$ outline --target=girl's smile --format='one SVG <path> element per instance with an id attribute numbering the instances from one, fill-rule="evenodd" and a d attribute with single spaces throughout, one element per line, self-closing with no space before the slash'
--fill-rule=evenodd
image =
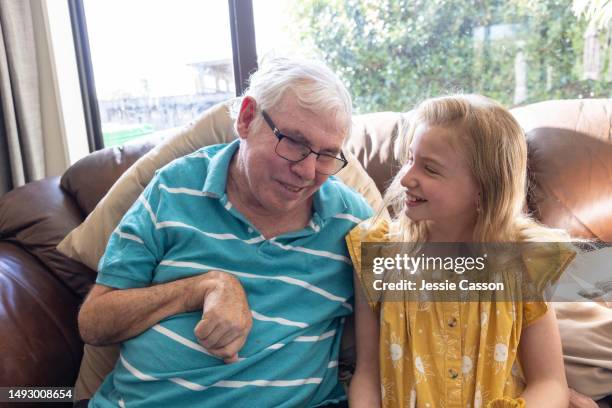
<path id="1" fill-rule="evenodd" d="M 423 198 L 409 192 L 407 192 L 406 205 L 409 207 L 414 207 L 418 206 L 427 202 L 427 200 Z"/>

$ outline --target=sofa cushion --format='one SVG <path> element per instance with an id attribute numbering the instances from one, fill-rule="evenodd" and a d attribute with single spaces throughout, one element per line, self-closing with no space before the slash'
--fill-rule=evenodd
<path id="1" fill-rule="evenodd" d="M 529 206 L 534 215 L 546 225 L 567 229 L 574 236 L 597 238 L 604 241 L 612 241 L 612 214 L 609 203 L 612 191 L 612 99 L 586 99 L 582 100 L 558 100 L 542 102 L 513 109 L 512 113 L 526 132 L 529 149 L 529 167 L 532 184 L 529 196 Z"/>
<path id="2" fill-rule="evenodd" d="M 141 157 L 157 145 L 163 136 L 148 138 L 144 142 L 137 139 L 130 143 L 100 150 L 90 154 L 73 165 L 61 176 L 61 187 L 73 197 L 83 212 L 85 216 L 89 215 L 95 207 L 121 175 Z"/>
<path id="3" fill-rule="evenodd" d="M 535 217 L 545 224 L 554 227 L 566 229 L 572 236 L 587 238 L 597 238 L 603 241 L 612 241 L 612 213 L 609 202 L 612 195 L 612 141 L 605 141 L 591 135 L 571 130 L 552 128 L 539 128 L 530 131 L 527 135 L 529 150 L 529 163 L 531 182 L 531 191 L 528 204 Z"/>
<path id="4" fill-rule="evenodd" d="M 7 193 L 0 200 L 0 238 L 19 245 L 36 258 L 58 278 L 60 282 L 82 297 L 89 291 L 91 285 L 95 278 L 95 273 L 91 270 L 59 253 L 56 249 L 57 244 L 74 228 L 82 222 L 83 216 L 73 199 L 60 188 L 59 178 L 55 177 L 30 183 Z"/>
<path id="5" fill-rule="evenodd" d="M 601 303 L 591 302 L 574 302 L 570 303 L 558 302 L 554 304 L 563 346 L 563 351 L 568 384 L 577 391 L 596 400 L 612 394 L 612 335 L 612 309 Z"/>

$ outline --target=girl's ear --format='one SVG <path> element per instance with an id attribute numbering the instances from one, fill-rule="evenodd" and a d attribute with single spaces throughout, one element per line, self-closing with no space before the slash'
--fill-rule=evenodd
<path id="1" fill-rule="evenodd" d="M 246 139 L 249 133 L 249 131 L 256 116 L 257 110 L 257 104 L 254 98 L 247 96 L 245 96 L 242 101 L 239 114 L 237 119 L 236 128 L 238 132 L 239 137 Z"/>

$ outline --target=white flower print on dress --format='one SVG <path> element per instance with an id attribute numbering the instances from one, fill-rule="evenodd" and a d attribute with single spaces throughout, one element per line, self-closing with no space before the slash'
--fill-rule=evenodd
<path id="1" fill-rule="evenodd" d="M 465 355 L 464 355 L 462 359 L 462 373 L 465 375 L 469 374 L 471 371 L 473 367 L 473 363 L 471 358 L 469 356 Z"/>
<path id="2" fill-rule="evenodd" d="M 391 360 L 393 367 L 396 368 L 404 354 L 403 345 L 400 337 L 393 332 L 391 332 L 388 340 L 385 340 L 389 351 L 389 356 Z"/>
<path id="3" fill-rule="evenodd" d="M 423 382 L 427 382 L 427 377 L 434 375 L 429 368 L 430 368 L 429 364 L 425 357 L 417 355 L 414 359 L 415 375 L 415 379 L 417 384 Z"/>
<path id="4" fill-rule="evenodd" d="M 486 312 L 482 312 L 480 318 L 480 322 L 481 326 L 486 326 L 488 323 L 488 314 Z"/>
<path id="5" fill-rule="evenodd" d="M 422 360 L 420 356 L 416 356 L 415 359 L 415 367 L 419 373 L 424 374 L 425 374 L 425 367 Z"/>
<path id="6" fill-rule="evenodd" d="M 402 354 L 402 349 L 400 345 L 396 343 L 392 343 L 390 346 L 390 351 L 391 357 L 394 362 L 400 359 L 401 359 L 403 352 Z"/>
<path id="7" fill-rule="evenodd" d="M 501 343 L 498 343 L 495 345 L 494 358 L 496 362 L 501 362 L 505 363 L 508 357 L 508 348 L 505 344 Z"/>
<path id="8" fill-rule="evenodd" d="M 481 408 L 485 406 L 487 401 L 490 397 L 489 392 L 485 391 L 482 391 L 481 388 L 480 384 L 477 384 L 475 389 L 474 400 L 474 408 Z"/>
<path id="9" fill-rule="evenodd" d="M 492 364 L 496 374 L 502 371 L 506 366 L 508 361 L 509 355 L 509 351 L 508 347 L 503 338 L 498 336 L 495 344 L 492 349 L 489 349 L 489 354 L 492 358 Z"/>

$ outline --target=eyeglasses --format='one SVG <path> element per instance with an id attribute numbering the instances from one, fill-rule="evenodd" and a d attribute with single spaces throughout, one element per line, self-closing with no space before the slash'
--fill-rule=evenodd
<path id="1" fill-rule="evenodd" d="M 315 170 L 322 174 L 329 175 L 333 175 L 337 173 L 349 163 L 342 152 L 340 152 L 340 157 L 324 153 L 316 152 L 306 145 L 280 132 L 268 114 L 262 110 L 262 116 L 274 134 L 278 139 L 275 149 L 276 154 L 288 161 L 295 163 L 299 162 L 305 159 L 312 153 L 317 157 L 316 161 Z"/>

